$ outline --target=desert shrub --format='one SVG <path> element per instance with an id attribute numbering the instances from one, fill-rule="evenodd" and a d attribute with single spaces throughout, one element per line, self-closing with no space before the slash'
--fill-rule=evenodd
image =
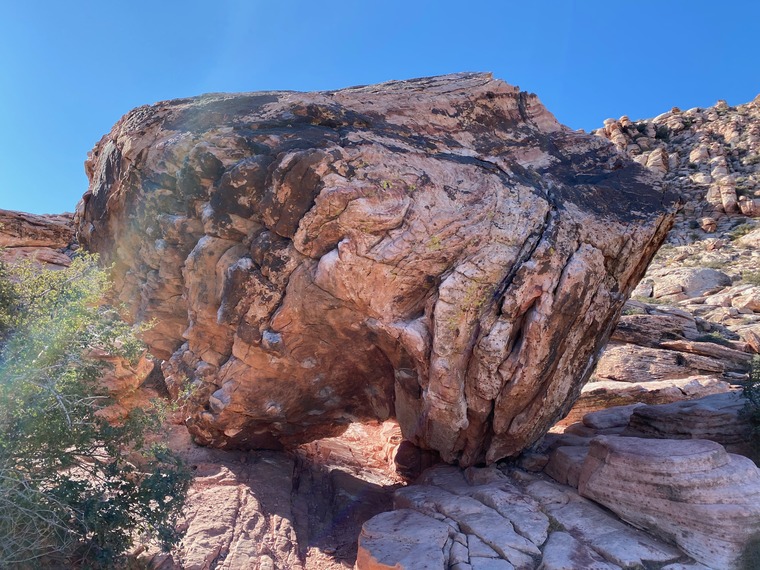
<path id="1" fill-rule="evenodd" d="M 699 342 L 708 342 L 721 345 L 726 347 L 733 348 L 732 343 L 727 339 L 715 331 L 704 335 L 699 336 L 695 340 Z"/>
<path id="2" fill-rule="evenodd" d="M 707 261 L 703 261 L 698 264 L 700 267 L 719 270 L 724 270 L 728 269 L 729 264 L 729 260 L 725 259 L 712 259 Z"/>
<path id="3" fill-rule="evenodd" d="M 753 224 L 746 223 L 742 223 L 734 228 L 729 232 L 729 236 L 731 240 L 735 240 L 751 232 L 754 228 Z"/>
<path id="4" fill-rule="evenodd" d="M 656 133 L 655 138 L 667 142 L 670 140 L 670 136 L 671 134 L 670 130 L 667 126 L 661 125 L 656 128 Z"/>
<path id="5" fill-rule="evenodd" d="M 741 276 L 741 282 L 746 284 L 750 284 L 760 286 L 760 271 L 753 272 L 743 272 Z"/>
<path id="6" fill-rule="evenodd" d="M 144 348 L 115 311 L 102 302 L 109 282 L 93 256 L 80 256 L 66 270 L 46 271 L 27 264 L 3 269 L 0 275 L 0 314 L 7 324 L 7 332 L 0 348 L 0 537 L 0 568 L 114 568 L 137 537 L 154 538 L 167 548 L 178 540 L 175 527 L 189 481 L 183 466 L 167 449 L 147 443 L 146 435 L 159 421 L 153 412 L 136 410 L 119 425 L 110 425 L 98 412 L 112 402 L 99 382 L 106 365 L 92 356 L 96 350 L 130 359 L 138 358 Z"/>
<path id="7" fill-rule="evenodd" d="M 12 329 L 16 318 L 16 309 L 18 305 L 17 300 L 16 289 L 9 277 L 7 268 L 4 263 L 0 260 L 0 343 L 2 343 Z"/>

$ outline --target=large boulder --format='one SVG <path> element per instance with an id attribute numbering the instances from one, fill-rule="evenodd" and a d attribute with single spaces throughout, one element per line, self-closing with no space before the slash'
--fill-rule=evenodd
<path id="1" fill-rule="evenodd" d="M 465 465 L 517 454 L 569 410 L 588 377 L 623 305 L 672 223 L 674 200 L 648 170 L 624 158 L 607 141 L 565 128 L 533 96 L 483 74 L 460 74 L 319 93 L 273 92 L 235 95 L 215 94 L 140 107 L 123 117 L 94 149 L 85 165 L 91 184 L 77 210 L 80 241 L 114 264 L 117 291 L 135 320 L 155 321 L 146 338 L 154 354 L 169 361 L 163 367 L 170 389 L 186 397 L 189 429 L 200 443 L 230 448 L 273 448 L 335 435 L 352 421 L 397 417 L 407 441 Z"/>

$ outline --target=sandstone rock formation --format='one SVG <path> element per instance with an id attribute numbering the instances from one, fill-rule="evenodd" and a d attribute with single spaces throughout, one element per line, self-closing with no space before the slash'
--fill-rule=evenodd
<path id="1" fill-rule="evenodd" d="M 568 487 L 557 484 L 542 476 L 518 470 L 487 468 L 470 468 L 464 471 L 456 467 L 440 466 L 428 470 L 416 484 L 397 490 L 394 498 L 395 511 L 377 516 L 365 523 L 359 541 L 357 570 L 401 570 L 473 570 L 482 569 L 518 570 L 583 569 L 618 570 L 622 568 L 663 567 L 670 563 L 689 561 L 683 552 L 626 524 Z"/>
<path id="2" fill-rule="evenodd" d="M 600 436 L 592 441 L 588 455 L 581 470 L 578 487 L 580 494 L 604 505 L 632 524 L 652 531 L 676 543 L 691 556 L 713 569 L 735 568 L 749 540 L 760 532 L 760 470 L 747 458 L 726 453 L 725 449 L 715 442 L 704 440 L 646 440 L 630 437 Z"/>
<path id="3" fill-rule="evenodd" d="M 164 553 L 154 546 L 139 546 L 131 555 L 141 566 L 155 570 L 344 570 L 353 567 L 357 551 L 357 540 L 362 524 L 371 517 L 392 508 L 392 493 L 399 485 L 382 470 L 372 466 L 374 450 L 365 441 L 353 445 L 352 463 L 326 451 L 333 446 L 340 446 L 340 441 L 322 441 L 322 456 L 315 456 L 314 451 L 301 448 L 292 453 L 269 451 L 227 451 L 195 446 L 183 426 L 169 426 L 168 443 L 187 463 L 194 475 L 180 528 L 184 533 L 182 542 L 170 553 Z"/>
<path id="4" fill-rule="evenodd" d="M 743 378 L 752 357 L 745 344 L 724 339 L 717 331 L 725 330 L 680 308 L 631 300 L 626 303 L 623 313 L 604 350 L 590 381 L 584 386 L 580 397 L 561 424 L 566 425 L 579 421 L 588 413 L 613 406 L 623 406 L 637 403 L 658 404 L 694 399 L 711 394 L 726 393 L 732 390 L 731 383 Z"/>
<path id="5" fill-rule="evenodd" d="M 701 562 L 700 568 L 731 569 L 750 567 L 739 562 L 750 544 L 757 540 L 760 515 L 757 499 L 760 488 L 760 469 L 747 458 L 726 451 L 757 457 L 747 438 L 752 427 L 743 411 L 746 402 L 737 391 L 692 400 L 659 405 L 637 404 L 610 408 L 588 414 L 580 422 L 548 434 L 532 452 L 521 458 L 520 464 L 525 468 L 548 475 L 558 482 L 578 489 L 581 494 L 605 506 L 628 522 L 679 545 L 682 550 Z"/>
<path id="6" fill-rule="evenodd" d="M 632 412 L 623 434 L 630 436 L 669 439 L 705 439 L 719 443 L 731 451 L 744 454 L 748 451 L 747 443 L 751 435 L 752 426 L 743 411 L 747 405 L 747 400 L 738 392 L 734 391 L 697 398 L 693 400 L 652 406 L 638 406 Z"/>
<path id="7" fill-rule="evenodd" d="M 337 434 L 352 421 L 398 417 L 405 439 L 464 465 L 515 455 L 568 410 L 590 372 L 620 310 L 671 225 L 673 201 L 647 170 L 624 159 L 607 142 L 563 128 L 534 97 L 483 74 L 461 74 L 320 93 L 277 92 L 235 95 L 210 95 L 141 107 L 126 115 L 94 149 L 86 166 L 91 185 L 76 213 L 80 241 L 115 265 L 116 288 L 135 320 L 154 319 L 157 324 L 146 337 L 155 355 L 168 360 L 163 369 L 171 389 L 187 401 L 188 427 L 200 443 L 229 448 L 273 448 Z"/>
<path id="8" fill-rule="evenodd" d="M 358 570 L 426 568 L 468 570 L 480 567 L 579 570 L 584 569 L 657 568 L 672 570 L 732 570 L 743 567 L 739 562 L 748 543 L 760 532 L 760 470 L 748 458 L 730 454 L 717 441 L 734 444 L 749 428 L 738 412 L 744 403 L 737 393 L 710 396 L 690 402 L 651 406 L 639 404 L 611 408 L 585 415 L 583 423 L 569 427 L 563 434 L 549 433 L 538 447 L 521 457 L 517 466 L 506 462 L 487 468 L 432 467 L 416 483 L 395 491 L 394 511 L 367 521 L 359 538 Z M 413 551 L 426 553 L 425 558 L 412 556 Z"/>
<path id="9" fill-rule="evenodd" d="M 73 215 L 69 214 L 53 215 L 38 215 L 0 209 L 0 257 L 4 262 L 11 263 L 27 259 L 31 259 L 47 268 L 65 267 L 70 264 L 70 258 L 66 253 L 70 251 L 74 243 L 74 234 Z"/>
<path id="10" fill-rule="evenodd" d="M 643 402 L 651 404 L 672 402 L 730 390 L 730 384 L 743 381 L 751 355 L 760 353 L 760 265 L 754 204 L 760 200 L 760 98 L 732 108 L 721 102 L 712 108 L 681 111 L 676 108 L 653 119 L 632 121 L 626 117 L 606 121 L 604 128 L 594 132 L 612 141 L 620 150 L 649 168 L 686 201 L 665 244 L 655 257 L 644 278 L 633 293 L 634 299 L 624 308 L 624 314 L 591 379 L 565 423 L 577 422 L 585 413 L 610 406 Z"/>
<path id="11" fill-rule="evenodd" d="M 632 121 L 626 117 L 605 121 L 605 127 L 595 133 L 612 141 L 620 150 L 639 162 L 649 164 L 649 153 L 667 154 L 668 169 L 651 169 L 669 186 L 683 197 L 685 202 L 666 244 L 655 259 L 645 280 L 649 287 L 648 291 L 639 288 L 635 294 L 661 301 L 675 303 L 692 310 L 702 303 L 711 320 L 733 325 L 737 316 L 757 322 L 752 311 L 718 313 L 709 299 L 711 286 L 721 289 L 741 281 L 751 283 L 756 275 L 760 253 L 752 236 L 758 225 L 755 205 L 760 202 L 760 97 L 749 103 L 732 107 L 721 102 L 708 109 L 695 108 L 684 111 L 674 109 L 653 119 Z M 752 208 L 739 206 L 752 203 Z"/>

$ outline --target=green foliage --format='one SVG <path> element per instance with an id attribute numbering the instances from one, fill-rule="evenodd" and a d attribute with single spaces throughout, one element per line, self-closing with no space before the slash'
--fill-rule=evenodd
<path id="1" fill-rule="evenodd" d="M 670 140 L 670 129 L 663 125 L 656 127 L 656 133 L 655 138 L 667 142 Z"/>
<path id="2" fill-rule="evenodd" d="M 188 477 L 180 462 L 163 447 L 148 444 L 146 437 L 159 422 L 153 413 L 136 410 L 119 425 L 110 425 L 99 412 L 112 402 L 99 382 L 106 365 L 97 356 L 102 353 L 135 361 L 144 349 L 128 326 L 102 301 L 109 285 L 105 272 L 98 268 L 94 256 L 82 256 L 62 271 L 41 270 L 28 263 L 7 269 L 0 276 L 0 315 L 9 325 L 0 352 L 0 537 L 0 567 L 62 567 L 113 568 L 137 537 L 154 538 L 167 547 L 179 540 L 174 528 L 187 491 Z"/>
<path id="3" fill-rule="evenodd" d="M 729 233 L 730 238 L 732 241 L 737 239 L 751 232 L 754 228 L 753 224 L 744 223 L 739 225 L 732 229 Z"/>
<path id="4" fill-rule="evenodd" d="M 720 345 L 731 348 L 733 348 L 733 344 L 729 340 L 725 338 L 717 332 L 712 332 L 707 334 L 699 336 L 695 340 L 699 342 L 708 342 Z"/>
<path id="5" fill-rule="evenodd" d="M 743 272 L 741 278 L 741 282 L 746 284 L 750 284 L 760 286 L 760 271 L 753 272 Z"/>
<path id="6" fill-rule="evenodd" d="M 723 270 L 727 269 L 728 261 L 723 261 L 719 259 L 715 259 L 707 261 L 702 261 L 697 264 L 701 267 L 719 270 Z"/>

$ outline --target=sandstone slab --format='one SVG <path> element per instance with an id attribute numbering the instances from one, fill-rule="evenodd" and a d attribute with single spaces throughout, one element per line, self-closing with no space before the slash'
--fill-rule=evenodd
<path id="1" fill-rule="evenodd" d="M 444 558 L 444 548 L 449 540 L 450 527 L 446 524 L 411 510 L 401 509 L 378 515 L 365 524 L 359 539 L 359 548 L 356 565 L 359 570 L 439 570 L 447 566 L 447 562 Z"/>
<path id="2" fill-rule="evenodd" d="M 727 446 L 747 443 L 752 427 L 742 412 L 747 403 L 738 390 L 724 393 L 711 395 L 692 400 L 651 406 L 639 406 L 632 412 L 624 435 L 653 438 L 670 439 L 707 439 Z"/>
<path id="3" fill-rule="evenodd" d="M 538 570 L 577 570 L 581 568 L 588 570 L 620 570 L 619 566 L 611 564 L 606 561 L 593 550 L 585 546 L 566 532 L 553 532 L 544 548 L 542 560 Z"/>
<path id="4" fill-rule="evenodd" d="M 405 545 L 425 542 L 431 546 L 436 569 L 497 568 L 537 569 L 563 568 L 574 570 L 586 569 L 613 570 L 621 568 L 659 567 L 674 562 L 688 560 L 682 551 L 624 523 L 613 514 L 579 495 L 573 488 L 551 482 L 542 475 L 533 475 L 516 469 L 470 468 L 464 471 L 456 467 L 438 465 L 426 471 L 416 484 L 396 490 L 394 504 L 398 515 L 384 514 L 365 523 L 366 535 L 377 542 L 366 541 L 366 551 L 356 569 L 375 568 L 376 561 L 387 555 L 387 567 L 409 568 L 425 563 L 406 553 L 410 551 Z M 416 513 L 413 524 L 386 524 L 412 516 L 407 513 Z M 435 529 L 435 537 L 423 538 L 431 529 Z M 394 542 L 400 546 L 395 550 L 388 544 Z M 444 540 L 447 531 L 450 544 Z"/>

